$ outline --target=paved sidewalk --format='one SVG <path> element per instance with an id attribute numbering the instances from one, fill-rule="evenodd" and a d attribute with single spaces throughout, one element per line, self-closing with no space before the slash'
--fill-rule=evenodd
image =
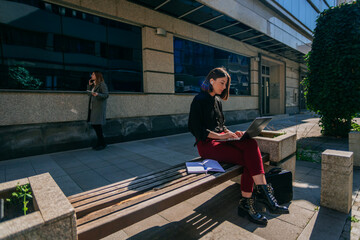
<path id="1" fill-rule="evenodd" d="M 360 219 L 360 169 L 354 169 L 353 206 L 350 214 L 344 214 L 328 209 L 320 207 L 320 184 L 321 168 L 319 155 L 326 149 L 348 150 L 347 139 L 330 138 L 322 137 L 318 125 L 318 118 L 310 113 L 289 116 L 278 116 L 269 123 L 268 130 L 283 130 L 297 133 L 298 145 L 302 151 L 305 160 L 311 160 L 316 162 L 297 161 L 294 188 L 294 199 L 289 206 L 291 214 L 281 216 L 267 215 L 270 220 L 266 228 L 260 227 L 237 215 L 236 209 L 240 195 L 240 189 L 236 183 L 229 181 L 206 192 L 109 236 L 106 239 L 237 239 L 354 239 L 359 240 L 360 234 L 360 222 L 356 223 L 349 220 L 350 215 Z M 0 162 L 0 182 L 8 181 L 43 173 L 48 171 L 67 196 L 143 174 L 157 169 L 182 163 L 198 156 L 197 150 L 193 146 L 194 138 L 188 133 L 169 136 L 114 144 L 102 151 L 94 151 L 90 148 L 29 157 L 9 160 Z M 245 130 L 250 123 L 245 123 L 228 127 L 233 130 L 237 129 Z"/>

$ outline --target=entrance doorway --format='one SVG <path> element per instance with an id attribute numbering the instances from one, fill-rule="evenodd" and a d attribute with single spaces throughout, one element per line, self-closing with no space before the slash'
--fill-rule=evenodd
<path id="1" fill-rule="evenodd" d="M 261 62 L 259 74 L 260 74 L 259 83 L 259 102 L 260 104 L 259 109 L 262 115 L 270 115 L 285 114 L 285 63 L 281 61 L 262 55 L 261 58 Z"/>

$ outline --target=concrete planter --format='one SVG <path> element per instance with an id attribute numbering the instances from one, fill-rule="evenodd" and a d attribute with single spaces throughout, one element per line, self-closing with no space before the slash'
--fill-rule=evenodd
<path id="1" fill-rule="evenodd" d="M 0 239 L 10 239 L 14 240 L 21 239 L 77 239 L 75 216 L 75 211 L 61 190 L 52 178 L 49 173 L 43 174 L 21 179 L 3 183 L 0 184 L 0 193 L 15 189 L 17 184 L 23 185 L 29 183 L 32 189 L 35 212 L 0 223 Z"/>
<path id="2" fill-rule="evenodd" d="M 293 180 L 294 181 L 295 177 L 296 155 L 296 133 L 286 133 L 279 131 L 270 131 L 264 130 L 259 136 L 254 138 L 257 142 L 261 151 L 261 152 L 268 153 L 270 158 L 270 162 L 264 164 L 264 169 L 266 173 L 273 168 L 278 167 L 291 171 Z M 241 177 L 239 176 L 231 180 L 235 182 L 241 183 Z"/>
<path id="3" fill-rule="evenodd" d="M 353 166 L 360 166 L 360 132 L 354 131 L 350 132 L 349 133 L 349 151 L 353 152 L 353 160 L 354 158 Z"/>
<path id="4" fill-rule="evenodd" d="M 264 130 L 259 136 L 254 138 L 257 142 L 261 151 L 269 154 L 270 158 L 270 163 L 264 165 L 264 170 L 266 172 L 275 167 L 280 167 L 287 170 L 291 171 L 293 176 L 293 180 L 295 179 L 296 151 L 296 133 L 286 133 L 279 131 L 270 131 Z"/>

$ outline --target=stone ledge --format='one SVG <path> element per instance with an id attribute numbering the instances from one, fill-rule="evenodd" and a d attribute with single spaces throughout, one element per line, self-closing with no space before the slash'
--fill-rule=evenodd
<path id="1" fill-rule="evenodd" d="M 76 232 L 75 211 L 61 190 L 52 178 L 49 173 L 43 174 L 0 184 L 0 193 L 13 189 L 15 189 L 18 183 L 21 185 L 29 183 L 32 189 L 35 212 L 0 223 L 0 239 L 45 239 L 49 236 L 57 237 L 55 239 L 76 239 L 77 237 Z"/>
<path id="2" fill-rule="evenodd" d="M 283 133 L 283 131 L 269 131 L 265 130 L 261 132 L 267 137 L 259 136 L 254 138 L 257 142 L 261 151 L 267 153 L 269 153 L 271 162 L 278 162 L 288 157 L 292 154 L 296 152 L 296 133 L 286 133 L 282 135 L 278 136 L 277 137 L 276 135 Z M 270 137 L 272 136 L 276 136 L 276 137 Z"/>

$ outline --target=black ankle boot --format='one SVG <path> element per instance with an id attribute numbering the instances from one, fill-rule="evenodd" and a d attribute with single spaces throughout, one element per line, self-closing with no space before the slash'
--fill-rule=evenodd
<path id="1" fill-rule="evenodd" d="M 257 188 L 258 189 L 257 196 L 257 201 L 265 204 L 270 212 L 270 213 L 277 214 L 289 214 L 289 211 L 287 207 L 278 205 L 277 201 L 274 196 L 273 187 L 272 189 L 271 185 L 267 184 L 268 185 L 258 185 Z"/>
<path id="2" fill-rule="evenodd" d="M 255 211 L 254 200 L 253 198 L 246 198 L 242 197 L 239 203 L 238 210 L 238 215 L 242 216 L 243 217 L 247 216 L 247 217 L 250 221 L 255 223 L 258 224 L 266 226 L 268 221 L 266 217 Z"/>

